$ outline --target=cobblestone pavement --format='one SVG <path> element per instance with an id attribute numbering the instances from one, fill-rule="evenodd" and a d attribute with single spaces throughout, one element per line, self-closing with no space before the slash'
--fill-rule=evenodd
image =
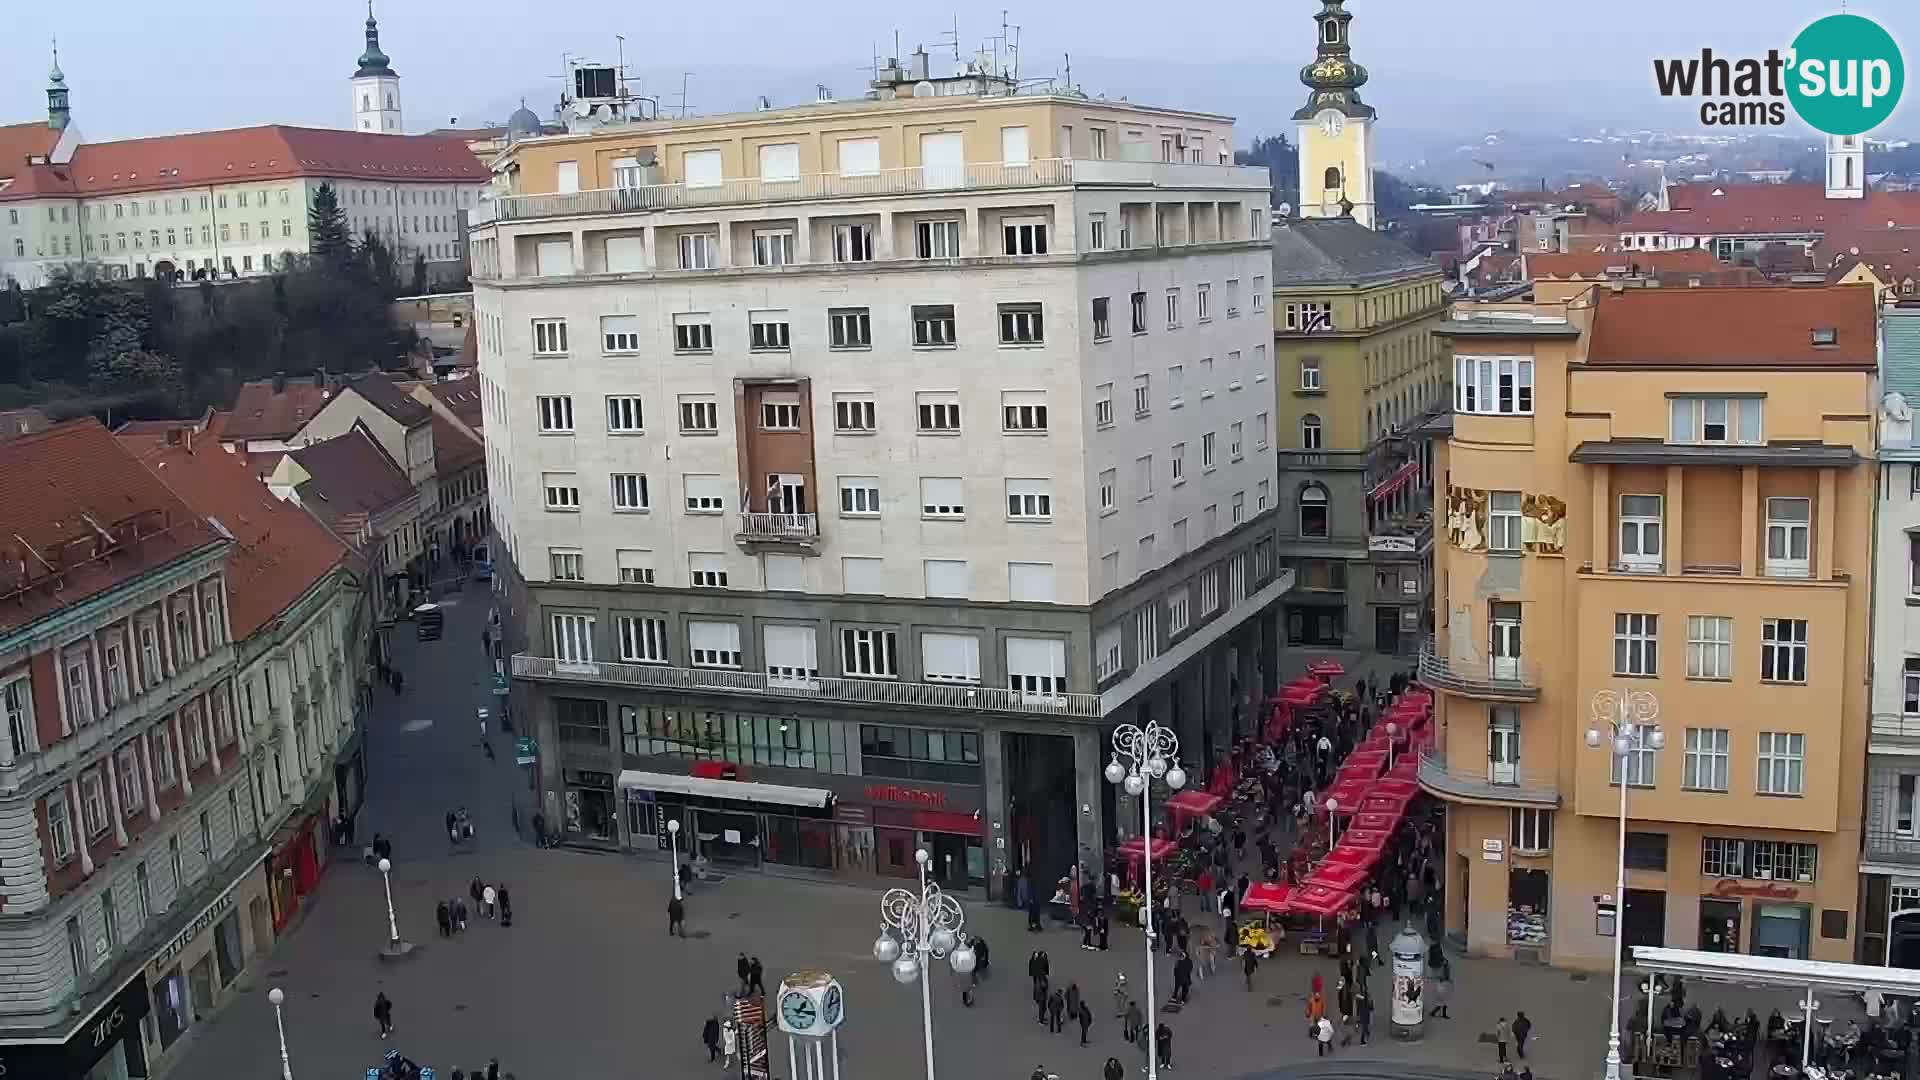
<path id="1" fill-rule="evenodd" d="M 376 991 L 395 1001 L 395 1045 L 446 1076 L 496 1056 L 522 1080 L 718 1077 L 698 1039 L 703 1018 L 721 1008 L 739 952 L 763 958 L 769 986 L 791 969 L 826 968 L 848 989 L 848 1018 L 840 1040 L 843 1080 L 912 1080 L 923 1073 L 919 994 L 896 984 L 868 952 L 879 927 L 878 890 L 754 875 L 698 886 L 688 899 L 692 939 L 667 938 L 664 908 L 670 889 L 666 859 L 535 850 L 512 835 L 509 806 L 526 789 L 507 736 L 495 733 L 496 761 L 482 757 L 472 708 L 491 701 L 478 638 L 487 595 L 476 585 L 450 606 L 444 641 L 400 644 L 407 693 L 379 695 L 370 792 L 360 836 L 378 829 L 396 837 L 393 889 L 401 933 L 422 947 L 409 962 L 385 967 L 375 959 L 387 929 L 379 874 L 349 858 L 332 866 L 299 929 L 244 975 L 240 1000 L 200 1026 L 172 1076 L 200 1080 L 272 1076 L 278 1072 L 278 1049 L 267 989 L 282 987 L 292 1073 L 303 1080 L 359 1078 L 384 1049 L 369 1011 Z M 990 940 L 994 972 L 970 1010 L 944 967 L 933 985 L 933 1023 L 941 1077 L 1023 1080 L 1040 1064 L 1068 1080 L 1095 1080 L 1109 1054 L 1135 1067 L 1142 1058 L 1121 1040 L 1110 994 L 1117 972 L 1143 986 L 1138 931 L 1117 931 L 1111 952 L 1084 952 L 1070 930 L 1027 934 L 1021 914 L 962 895 L 970 928 Z M 1387 1036 L 1383 1004 L 1373 1044 L 1337 1050 L 1339 1068 L 1392 1072 L 1399 1063 L 1493 1073 L 1495 1050 L 1479 1040 L 1501 1016 L 1523 1007 L 1536 1022 L 1531 1061 L 1540 1076 L 1561 1080 L 1598 1074 L 1606 1036 L 1608 981 L 1508 963 L 1458 958 L 1452 1021 L 1429 1021 L 1423 1041 L 1397 1044 Z M 1303 1005 L 1312 972 L 1334 981 L 1332 964 L 1285 955 L 1263 964 L 1249 993 L 1234 966 L 1196 984 L 1188 1008 L 1165 1018 L 1175 1032 L 1175 1076 L 1237 1077 L 1313 1060 Z M 1029 951 L 1048 949 L 1057 986 L 1076 980 L 1095 1010 L 1090 1048 L 1035 1023 L 1024 969 Z M 434 929 L 434 903 L 461 891 L 474 875 L 511 886 L 516 919 L 511 929 L 479 919 L 463 936 L 441 940 Z M 476 851 L 450 854 L 440 827 L 445 807 L 468 804 L 479 828 Z M 1701 988 L 1702 1005 L 1787 1009 L 1793 995 Z M 1171 986 L 1171 964 L 1155 957 L 1162 1001 Z M 787 1076 L 784 1038 L 775 1034 L 776 1075 Z M 1371 986 L 1384 1004 L 1388 979 L 1376 972 Z"/>

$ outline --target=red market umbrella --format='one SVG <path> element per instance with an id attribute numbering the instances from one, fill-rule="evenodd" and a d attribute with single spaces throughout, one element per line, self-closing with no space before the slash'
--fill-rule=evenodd
<path id="1" fill-rule="evenodd" d="M 1320 684 L 1306 685 L 1290 684 L 1282 689 L 1277 696 L 1281 704 L 1296 707 L 1311 705 L 1318 701 L 1326 692 L 1325 686 Z"/>
<path id="2" fill-rule="evenodd" d="M 1288 899 L 1288 910 L 1300 913 L 1323 917 L 1335 915 L 1352 903 L 1353 897 L 1350 891 L 1339 890 L 1323 884 L 1307 883 L 1293 889 Z"/>
<path id="3" fill-rule="evenodd" d="M 1357 845 L 1350 846 L 1347 842 L 1347 837 L 1354 830 L 1349 830 L 1349 834 L 1343 834 L 1339 845 L 1334 848 L 1322 863 L 1322 867 L 1332 866 L 1345 868 L 1370 869 L 1381 857 L 1382 851 Z"/>
<path id="4" fill-rule="evenodd" d="M 1282 884 L 1261 882 L 1252 885 L 1248 888 L 1241 902 L 1241 911 L 1257 911 L 1284 915 L 1292 888 Z"/>
<path id="5" fill-rule="evenodd" d="M 1206 791 L 1187 789 L 1177 793 L 1167 800 L 1167 806 L 1179 813 L 1199 815 L 1210 814 L 1220 806 L 1223 801 L 1221 796 Z"/>
<path id="6" fill-rule="evenodd" d="M 1325 861 L 1310 875 L 1304 884 L 1309 886 L 1320 884 L 1344 892 L 1350 893 L 1364 884 L 1369 876 L 1368 869 L 1357 866 L 1330 863 Z"/>
<path id="7" fill-rule="evenodd" d="M 1338 813 L 1347 814 L 1363 808 L 1361 804 L 1368 794 L 1368 784 L 1365 780 L 1351 779 L 1334 785 L 1326 792 L 1322 804 L 1328 799 L 1336 800 L 1339 808 Z"/>
<path id="8" fill-rule="evenodd" d="M 1381 795 L 1410 799 L 1420 791 L 1416 781 L 1389 777 L 1377 780 L 1368 794 Z"/>
<path id="9" fill-rule="evenodd" d="M 1411 752 L 1395 762 L 1394 766 L 1385 774 L 1388 779 L 1412 781 L 1416 781 L 1418 765 L 1416 758 Z"/>
<path id="10" fill-rule="evenodd" d="M 1324 678 L 1337 678 L 1345 673 L 1344 667 L 1338 662 L 1331 659 L 1319 659 L 1310 663 L 1307 668 L 1307 672 L 1312 675 Z"/>
<path id="11" fill-rule="evenodd" d="M 1175 850 L 1174 842 L 1160 838 L 1153 838 L 1150 847 L 1144 843 L 1140 837 L 1134 837 L 1121 844 L 1117 849 L 1120 855 L 1129 860 L 1138 861 L 1148 854 L 1156 861 L 1163 860 Z"/>
<path id="12" fill-rule="evenodd" d="M 1381 854 L 1391 834 L 1389 830 L 1353 827 L 1341 834 L 1339 843 L 1334 852 L 1335 856 L 1350 849 L 1370 852 L 1376 859 Z"/>
<path id="13" fill-rule="evenodd" d="M 1365 770 L 1368 776 L 1377 776 L 1386 766 L 1387 753 L 1385 749 L 1372 749 L 1362 745 L 1347 756 L 1342 765 L 1341 772 Z"/>
<path id="14" fill-rule="evenodd" d="M 1386 794 L 1370 794 L 1360 805 L 1359 810 L 1363 813 L 1380 813 L 1390 815 L 1396 818 L 1402 816 L 1410 798 Z"/>
<path id="15" fill-rule="evenodd" d="M 1351 818 L 1349 830 L 1355 829 L 1390 833 L 1398 825 L 1401 815 L 1397 813 L 1386 813 L 1364 810 Z"/>

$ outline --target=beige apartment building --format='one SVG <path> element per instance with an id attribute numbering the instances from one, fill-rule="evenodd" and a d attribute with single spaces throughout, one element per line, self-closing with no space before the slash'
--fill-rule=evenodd
<path id="1" fill-rule="evenodd" d="M 1873 505 L 1876 330 L 1871 290 L 1850 288 L 1618 289 L 1596 284 L 1549 305 L 1461 307 L 1438 331 L 1453 345 L 1455 410 L 1451 430 L 1439 443 L 1437 493 L 1445 508 L 1436 549 L 1436 639 L 1421 656 L 1420 675 L 1437 688 L 1443 740 L 1421 764 L 1421 784 L 1448 804 L 1447 928 L 1478 955 L 1528 955 L 1573 968 L 1605 967 L 1618 931 L 1626 942 L 1833 961 L 1852 961 L 1867 718 L 1866 669 Z M 1597 692 L 1648 691 L 1656 704 L 1624 758 L 1586 744 Z M 1626 894 L 1614 897 L 1620 776 L 1629 782 Z M 1664 732 L 1664 750 L 1652 747 L 1651 724 Z"/>

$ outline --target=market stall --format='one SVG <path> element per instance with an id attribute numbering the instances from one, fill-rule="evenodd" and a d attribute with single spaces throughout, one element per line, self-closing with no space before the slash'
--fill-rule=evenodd
<path id="1" fill-rule="evenodd" d="M 1208 791 L 1189 788 L 1178 792 L 1167 800 L 1166 805 L 1177 817 L 1209 815 L 1217 811 L 1224 801 L 1221 795 Z"/>
<path id="2" fill-rule="evenodd" d="M 1291 890 L 1287 885 L 1261 882 L 1249 886 L 1241 902 L 1240 909 L 1242 913 L 1258 913 L 1261 917 L 1257 922 L 1249 917 L 1244 919 L 1238 931 L 1237 944 L 1240 948 L 1250 950 L 1262 958 L 1270 956 L 1279 941 L 1284 940 L 1284 930 L 1275 925 L 1274 918 L 1285 915 Z"/>
<path id="3" fill-rule="evenodd" d="M 1307 888 L 1321 886 L 1350 894 L 1365 885 L 1369 877 L 1370 868 L 1338 862 L 1330 855 L 1328 859 L 1324 860 L 1301 886 Z"/>
<path id="4" fill-rule="evenodd" d="M 1308 674 L 1328 682 L 1343 675 L 1345 671 L 1344 667 L 1337 661 L 1327 658 L 1323 658 L 1311 662 L 1307 668 Z"/>

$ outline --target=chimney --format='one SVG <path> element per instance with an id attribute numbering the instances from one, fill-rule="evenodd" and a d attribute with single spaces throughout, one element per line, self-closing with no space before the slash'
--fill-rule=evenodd
<path id="1" fill-rule="evenodd" d="M 183 430 L 183 440 L 186 451 L 191 455 L 194 451 L 194 432 L 193 428 L 189 426 Z"/>
<path id="2" fill-rule="evenodd" d="M 286 389 L 286 376 L 284 372 L 280 371 L 276 371 L 273 377 L 272 386 L 273 391 L 275 395 L 283 394 Z"/>

